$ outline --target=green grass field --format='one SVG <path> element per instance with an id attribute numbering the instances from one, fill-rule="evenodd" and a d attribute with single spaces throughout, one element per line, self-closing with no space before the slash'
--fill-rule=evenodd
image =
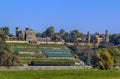
<path id="1" fill-rule="evenodd" d="M 97 70 L 0 70 L 0 79 L 120 79 L 120 70 L 107 70 L 109 71 L 103 70 L 105 71 Z"/>

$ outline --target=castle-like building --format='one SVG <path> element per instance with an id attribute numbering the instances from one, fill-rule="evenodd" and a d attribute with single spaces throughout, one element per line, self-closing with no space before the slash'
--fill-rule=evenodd
<path id="1" fill-rule="evenodd" d="M 92 43 L 96 45 L 97 47 L 100 43 L 101 42 L 109 42 L 109 38 L 108 29 L 107 31 L 106 29 L 105 34 L 101 34 L 97 33 L 95 35 L 91 35 L 89 31 L 87 34 L 87 36 L 86 40 L 88 43 Z"/>
<path id="2" fill-rule="evenodd" d="M 26 30 L 21 30 L 20 27 L 16 27 L 16 36 L 18 40 L 22 40 L 31 41 L 36 40 L 36 34 L 32 29 L 28 28 L 24 29 Z"/>

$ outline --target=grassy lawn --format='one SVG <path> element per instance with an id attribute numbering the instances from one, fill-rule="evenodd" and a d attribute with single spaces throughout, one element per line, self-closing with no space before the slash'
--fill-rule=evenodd
<path id="1" fill-rule="evenodd" d="M 107 71 L 103 70 L 105 71 L 95 70 L 0 70 L 0 79 L 120 79 L 120 70 L 111 70 Z"/>

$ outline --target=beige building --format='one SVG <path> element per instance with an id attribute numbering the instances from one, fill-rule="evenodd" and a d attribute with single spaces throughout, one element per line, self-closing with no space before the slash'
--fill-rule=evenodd
<path id="1" fill-rule="evenodd" d="M 32 29 L 28 28 L 27 28 L 24 30 L 22 30 L 18 27 L 16 27 L 16 36 L 18 39 L 19 40 L 24 40 L 29 41 L 36 40 L 36 34 Z"/>
<path id="2" fill-rule="evenodd" d="M 88 32 L 86 41 L 89 43 L 92 43 L 96 45 L 97 47 L 100 43 L 101 42 L 109 42 L 109 35 L 107 30 L 106 29 L 105 34 L 101 34 L 97 33 L 95 35 L 91 36 L 89 32 Z"/>

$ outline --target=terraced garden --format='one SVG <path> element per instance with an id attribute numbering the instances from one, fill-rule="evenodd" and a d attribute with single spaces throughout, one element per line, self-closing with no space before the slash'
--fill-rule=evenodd
<path id="1" fill-rule="evenodd" d="M 70 52 L 70 48 L 69 50 L 65 45 L 61 44 L 46 44 L 34 45 L 26 43 L 8 43 L 8 44 L 11 48 L 14 53 L 18 53 L 17 56 L 19 59 L 19 63 L 20 65 L 24 64 L 28 64 L 32 62 L 30 61 L 35 61 L 35 64 L 37 60 L 37 65 L 39 64 L 40 65 L 45 65 L 45 64 L 47 65 L 51 63 L 56 64 L 54 63 L 52 62 L 55 62 L 55 59 L 51 60 L 48 61 L 47 58 L 51 58 L 52 56 L 52 58 L 56 58 L 61 59 L 59 60 L 58 59 L 56 63 L 62 63 L 62 64 L 67 62 L 61 62 L 63 58 L 62 57 L 66 58 L 66 57 L 70 58 L 74 58 Z M 51 53 L 48 55 L 48 54 L 50 51 Z M 72 60 L 68 61 L 67 64 L 69 62 Z M 38 63 L 43 63 L 41 64 Z M 49 55 L 50 57 L 48 57 Z M 46 63 L 45 61 L 46 59 Z M 66 61 L 65 59 L 64 61 Z"/>

